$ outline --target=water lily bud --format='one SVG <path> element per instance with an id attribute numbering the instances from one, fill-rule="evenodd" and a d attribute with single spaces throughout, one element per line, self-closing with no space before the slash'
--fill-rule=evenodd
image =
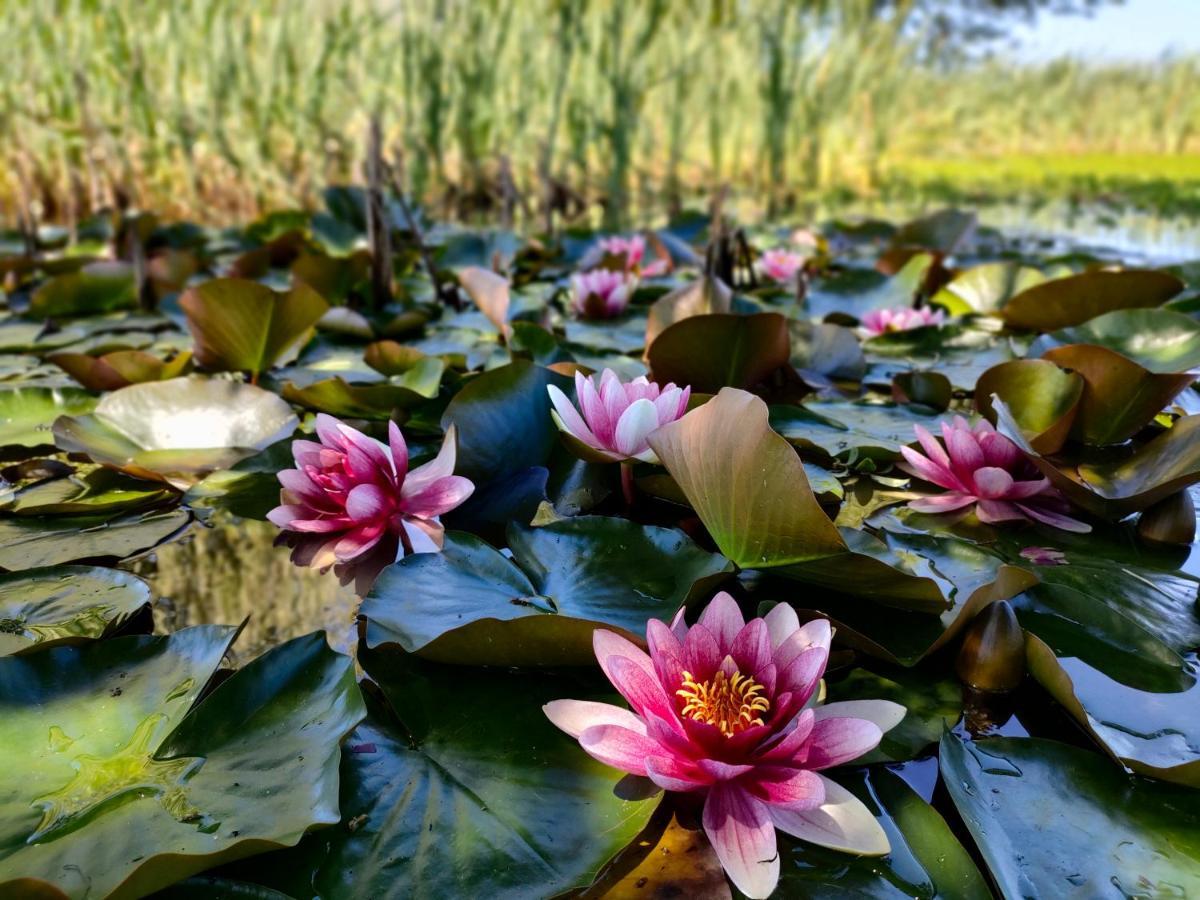
<path id="1" fill-rule="evenodd" d="M 1151 543 L 1188 545 L 1194 540 L 1196 532 L 1196 516 L 1194 503 L 1187 491 L 1180 491 L 1160 501 L 1143 512 L 1138 520 L 1137 529 L 1139 535 L 1143 540 Z"/>
<path id="2" fill-rule="evenodd" d="M 956 672 L 960 680 L 971 687 L 986 691 L 1009 691 L 1019 686 L 1025 672 L 1025 658 L 1024 635 L 1010 604 L 1003 600 L 992 603 L 976 616 L 966 631 L 956 662 Z"/>

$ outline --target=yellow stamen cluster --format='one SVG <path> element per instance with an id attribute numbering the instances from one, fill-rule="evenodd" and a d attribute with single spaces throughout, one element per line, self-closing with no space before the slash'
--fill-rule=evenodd
<path id="1" fill-rule="evenodd" d="M 769 700 L 762 695 L 764 688 L 751 677 L 736 672 L 731 678 L 720 670 L 708 681 L 697 682 L 690 672 L 684 671 L 682 686 L 675 694 L 683 700 L 681 715 L 715 726 L 726 736 L 730 737 L 752 726 L 765 724 L 762 715 L 770 709 Z"/>

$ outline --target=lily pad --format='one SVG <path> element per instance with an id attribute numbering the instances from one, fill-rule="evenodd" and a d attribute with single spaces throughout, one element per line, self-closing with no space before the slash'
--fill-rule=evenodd
<path id="1" fill-rule="evenodd" d="M 63 416 L 54 423 L 55 442 L 61 449 L 89 454 L 96 461 L 124 469 L 137 476 L 168 481 L 186 486 L 206 473 L 228 466 L 292 434 L 299 422 L 286 402 L 263 389 L 229 380 L 194 377 L 134 385 L 108 394 L 98 403 L 93 414 L 77 418 Z"/>
<path id="2" fill-rule="evenodd" d="M 54 443 L 51 426 L 57 417 L 63 415 L 81 415 L 91 411 L 96 404 L 95 396 L 79 389 L 25 386 L 0 390 L 0 446 L 15 446 L 32 447 Z"/>
<path id="3" fill-rule="evenodd" d="M 1101 346 L 1119 353 L 1154 374 L 1176 374 L 1200 368 L 1200 323 L 1190 316 L 1167 308 L 1118 310 L 1096 317 L 1080 325 L 1063 329 L 1040 338 L 1035 344 L 1034 351 L 1044 351 L 1054 346 L 1080 344 Z"/>
<path id="4" fill-rule="evenodd" d="M 1009 897 L 1041 896 L 1086 899 L 1104 896 L 1188 896 L 1200 891 L 1200 794 L 1126 774 L 1101 755 L 1052 741 L 1039 739 L 997 738 L 970 743 L 948 733 L 941 742 L 942 777 L 1002 894 Z"/>
<path id="5" fill-rule="evenodd" d="M 117 261 L 98 261 L 86 265 L 77 271 L 56 276 L 47 281 L 34 292 L 30 302 L 30 315 L 41 318 L 71 317 L 107 312 L 134 306 L 137 301 L 135 278 L 132 265 Z"/>
<path id="6" fill-rule="evenodd" d="M 197 626 L 166 637 L 130 637 L 0 659 L 0 693 L 6 711 L 0 726 L 5 751 L 22 762 L 0 770 L 0 857 L 4 874 L 0 889 L 53 888 L 68 896 L 139 897 L 213 865 L 297 842 L 311 826 L 338 822 L 338 742 L 364 715 L 351 661 L 329 649 L 321 632 L 293 640 L 246 666 L 197 705 L 197 701 L 237 632 L 233 627 Z"/>
<path id="7" fill-rule="evenodd" d="M 100 638 L 119 630 L 132 618 L 149 610 L 151 598 L 149 586 L 134 575 L 113 569 L 77 566 L 56 566 L 0 575 L 0 656 Z"/>
<path id="8" fill-rule="evenodd" d="M 188 290 L 179 300 L 195 340 L 195 357 L 198 364 L 209 370 L 246 371 L 256 375 L 296 354 L 329 307 L 319 293 L 300 281 L 290 291 L 282 293 L 256 282 L 233 278 L 210 280 Z"/>
<path id="9" fill-rule="evenodd" d="M 62 352 L 51 354 L 46 358 L 62 369 L 88 390 L 97 391 L 115 390 L 136 383 L 169 379 L 181 376 L 190 371 L 192 362 L 190 350 L 178 353 L 168 362 L 153 354 L 140 350 L 120 350 L 96 356 L 78 352 Z"/>
<path id="10" fill-rule="evenodd" d="M 693 316 L 676 323 L 662 331 L 648 347 L 647 360 L 657 382 L 661 384 L 672 382 L 701 393 L 715 393 L 724 387 L 749 388 L 761 382 L 779 368 L 788 364 L 791 351 L 787 319 L 775 312 L 754 315 L 716 314 Z"/>
<path id="11" fill-rule="evenodd" d="M 1047 276 L 1037 269 L 1010 261 L 983 264 L 961 271 L 933 296 L 931 302 L 944 308 L 952 315 L 975 313 L 988 314 L 996 312 L 1015 294 L 1046 280 Z"/>
<path id="12" fill-rule="evenodd" d="M 1129 269 L 1118 271 L 1098 270 L 1045 281 L 1022 290 L 1010 298 L 1000 311 L 1004 320 L 1011 327 L 1037 331 L 1052 331 L 1080 324 L 1114 310 L 1160 306 L 1183 290 L 1183 283 L 1174 276 L 1162 271 Z"/>
<path id="13" fill-rule="evenodd" d="M 409 556 L 383 572 L 359 610 L 368 622 L 366 640 L 369 648 L 391 643 L 431 659 L 456 663 L 533 666 L 584 665 L 593 663 L 592 630 L 602 625 L 640 637 L 649 618 L 669 619 L 688 598 L 697 582 L 704 586 L 732 568 L 721 556 L 701 550 L 681 530 L 639 525 L 624 519 L 585 516 L 566 519 L 538 528 L 508 527 L 512 560 L 468 533 L 448 533 L 442 553 Z"/>
<path id="14" fill-rule="evenodd" d="M 714 314 L 728 314 L 732 308 L 733 294 L 729 287 L 717 277 L 707 275 L 674 290 L 655 301 L 649 310 L 643 344 L 648 347 L 669 327 L 689 317 Z"/>
<path id="15" fill-rule="evenodd" d="M 1084 393 L 1085 383 L 1080 374 L 1067 371 L 1049 360 L 1013 360 L 990 368 L 981 376 L 975 387 L 975 406 L 980 413 L 994 423 L 996 418 L 992 405 L 992 396 L 998 396 L 1013 414 L 1017 424 L 1031 447 L 1041 453 L 1053 454 L 1062 448 L 1069 436 Z"/>
<path id="16" fill-rule="evenodd" d="M 113 514 L 150 508 L 172 501 L 178 496 L 170 487 L 161 483 L 132 478 L 111 469 L 96 467 L 89 471 L 77 472 L 68 476 L 44 480 L 9 490 L 0 488 L 0 510 L 18 516 Z"/>
<path id="17" fill-rule="evenodd" d="M 921 900 L 988 900 L 991 896 L 985 879 L 940 814 L 897 775 L 881 767 L 838 772 L 836 781 L 866 805 L 886 833 L 892 850 L 886 857 L 856 857 L 819 847 L 780 834 L 781 876 L 777 896 L 841 900 L 846 897 L 891 899 L 914 898 Z"/>
<path id="18" fill-rule="evenodd" d="M 884 461 L 900 459 L 900 448 L 916 441 L 914 425 L 935 428 L 941 417 L 933 411 L 895 402 L 813 401 L 799 406 L 773 405 L 770 410 L 771 426 L 790 442 L 802 448 L 817 450 L 826 457 L 852 461 L 864 457 Z"/>
<path id="19" fill-rule="evenodd" d="M 0 568 L 15 571 L 79 561 L 123 560 L 155 547 L 177 535 L 191 523 L 192 517 L 188 510 L 176 509 L 171 511 L 124 515 L 114 518 L 104 515 L 0 518 Z"/>

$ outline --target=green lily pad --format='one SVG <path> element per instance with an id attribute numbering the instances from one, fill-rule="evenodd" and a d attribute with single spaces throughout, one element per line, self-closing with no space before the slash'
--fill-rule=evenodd
<path id="1" fill-rule="evenodd" d="M 17 446 L 32 447 L 55 443 L 50 427 L 59 415 L 81 415 L 91 411 L 96 404 L 96 397 L 78 388 L 25 387 L 0 389 L 0 446 Z"/>
<path id="2" fill-rule="evenodd" d="M 724 387 L 749 388 L 761 382 L 777 369 L 788 364 L 791 351 L 787 319 L 776 313 L 764 313 L 755 315 L 716 314 L 692 316 L 670 326 L 660 333 L 647 349 L 647 360 L 656 381 L 662 384 L 672 382 L 701 393 L 715 393 Z"/>
<path id="3" fill-rule="evenodd" d="M 1063 329 L 1039 339 L 1034 349 L 1044 351 L 1054 346 L 1077 344 L 1097 345 L 1119 353 L 1154 374 L 1172 374 L 1185 372 L 1200 367 L 1200 324 L 1191 316 L 1165 308 L 1115 310 L 1076 326 Z"/>
<path id="4" fill-rule="evenodd" d="M 869 312 L 880 309 L 899 307 L 911 307 L 917 294 L 924 282 L 933 259 L 928 253 L 917 253 L 911 257 L 895 275 L 889 277 L 873 270 L 852 270 L 834 278 L 819 282 L 810 290 L 805 300 L 806 311 L 814 318 L 823 318 L 833 313 L 848 315 L 860 319 Z"/>
<path id="5" fill-rule="evenodd" d="M 646 342 L 647 316 L 631 312 L 617 319 L 597 321 L 572 320 L 565 323 L 564 330 L 566 341 L 570 344 L 596 351 L 613 351 L 621 353 L 633 353 L 643 348 Z"/>
<path id="6" fill-rule="evenodd" d="M 459 445 L 457 472 L 479 483 L 510 475 L 525 468 L 544 465 L 557 441 L 558 431 L 550 415 L 551 405 L 546 387 L 554 383 L 571 397 L 574 389 L 570 379 L 524 360 L 515 360 L 509 364 L 480 374 L 465 385 L 450 402 L 442 417 L 442 428 L 457 427 Z"/>
<path id="7" fill-rule="evenodd" d="M 37 482 L 31 485 L 0 490 L 0 510 L 19 516 L 114 514 L 150 508 L 173 500 L 179 495 L 166 485 L 133 478 L 107 468 L 96 467 L 89 471 Z"/>
<path id="8" fill-rule="evenodd" d="M 605 861 L 631 841 L 647 823 L 659 799 L 624 800 L 614 791 L 620 773 L 594 760 L 547 720 L 540 707 L 552 699 L 571 697 L 610 702 L 616 698 L 576 679 L 417 663 L 389 654 L 388 665 L 373 656 L 365 660 L 369 674 L 381 685 L 393 710 L 373 702 L 370 718 L 353 733 L 343 749 L 341 811 L 354 825 L 312 835 L 295 850 L 266 857 L 238 866 L 238 876 L 297 896 L 335 900 L 364 900 L 396 894 L 429 897 L 486 897 L 492 900 L 522 900 L 531 896 L 549 896 L 590 883 Z"/>
<path id="9" fill-rule="evenodd" d="M 700 549 L 680 530 L 640 525 L 624 519 L 587 516 L 566 519 L 538 528 L 508 527 L 511 560 L 471 534 L 449 532 L 442 553 L 409 556 L 383 572 L 359 611 L 368 621 L 366 640 L 369 648 L 391 643 L 431 659 L 457 663 L 530 666 L 585 665 L 593 663 L 592 632 L 598 626 L 612 627 L 640 640 L 648 618 L 669 619 L 689 597 L 695 584 L 707 585 L 732 567 L 721 556 Z"/>
<path id="10" fill-rule="evenodd" d="M 107 395 L 98 403 L 93 414 L 77 418 L 63 416 L 53 424 L 56 442 L 61 449 L 89 454 L 96 461 L 121 468 L 137 476 L 187 485 L 212 470 L 225 468 L 292 434 L 298 422 L 288 403 L 266 390 L 238 382 L 192 376 L 186 378 L 133 385 Z"/>
<path id="11" fill-rule="evenodd" d="M 931 302 L 944 308 L 952 315 L 975 313 L 989 314 L 997 311 L 1015 294 L 1046 280 L 1047 276 L 1037 269 L 1010 261 L 981 264 L 959 273 L 933 296 Z"/>
<path id="12" fill-rule="evenodd" d="M 149 609 L 151 598 L 149 586 L 136 576 L 114 569 L 77 566 L 56 566 L 0 575 L 0 656 L 43 649 L 66 643 L 76 643 L 99 638 L 118 630 L 132 618 Z"/>
<path id="13" fill-rule="evenodd" d="M 77 271 L 56 276 L 43 284 L 33 293 L 30 303 L 30 315 L 41 318 L 69 317 L 107 312 L 134 306 L 137 301 L 136 286 L 133 268 L 129 263 L 115 261 L 100 261 L 87 264 Z"/>
<path id="14" fill-rule="evenodd" d="M 1189 896 L 1200 891 L 1200 794 L 1126 774 L 1099 754 L 1041 739 L 996 738 L 970 743 L 948 733 L 941 742 L 942 777 L 1002 894 L 1008 897 L 1094 898 L 1112 896 Z"/>
<path id="15" fill-rule="evenodd" d="M 996 418 L 992 405 L 992 395 L 1000 398 L 1016 418 L 1016 422 L 1029 444 L 1040 453 L 1052 454 L 1060 450 L 1069 436 L 1084 393 L 1085 382 L 1078 373 L 1067 371 L 1050 361 L 1023 359 L 1002 363 L 987 370 L 975 385 L 975 406 L 980 413 L 994 423 Z"/>
<path id="16" fill-rule="evenodd" d="M 866 458 L 883 461 L 893 461 L 900 457 L 900 448 L 916 442 L 914 425 L 936 430 L 942 415 L 918 407 L 892 402 L 839 401 L 813 401 L 800 406 L 775 405 L 770 408 L 770 425 L 790 442 L 802 448 L 817 450 L 825 456 L 845 461 Z"/>
<path id="17" fill-rule="evenodd" d="M 189 373 L 192 363 L 190 351 L 177 352 L 169 362 L 143 350 L 129 349 L 115 351 L 96 356 L 80 352 L 61 352 L 50 354 L 47 359 L 69 374 L 72 378 L 89 390 L 96 391 L 114 390 L 136 383 L 174 378 Z"/>
<path id="18" fill-rule="evenodd" d="M 717 277 L 706 274 L 697 280 L 687 283 L 656 300 L 649 310 L 643 344 L 648 347 L 669 327 L 689 317 L 714 314 L 728 314 L 732 308 L 733 294 L 729 287 Z"/>
<path id="19" fill-rule="evenodd" d="M 868 807 L 887 835 L 892 851 L 884 857 L 856 857 L 819 847 L 778 834 L 782 876 L 775 896 L 841 900 L 848 897 L 885 900 L 916 898 L 923 900 L 988 900 L 991 896 L 985 879 L 939 813 L 925 801 L 897 775 L 881 767 L 837 772 L 836 780 Z"/>
<path id="20" fill-rule="evenodd" d="M 234 278 L 211 279 L 188 290 L 179 301 L 195 341 L 195 357 L 198 364 L 209 370 L 246 371 L 256 375 L 296 354 L 311 335 L 316 324 L 330 307 L 316 291 L 299 281 L 289 292 L 279 293 L 257 282 Z"/>
<path id="21" fill-rule="evenodd" d="M 115 518 L 106 515 L 0 518 L 0 568 L 15 571 L 85 560 L 123 560 L 150 549 L 180 534 L 192 521 L 192 515 L 182 508 L 169 511 L 125 515 Z"/>
<path id="22" fill-rule="evenodd" d="M 1120 271 L 1097 270 L 1041 282 L 1016 293 L 1001 309 L 1002 316 L 1011 327 L 1037 331 L 1052 331 L 1081 324 L 1100 315 L 1117 310 L 1160 306 L 1183 290 L 1183 283 L 1173 276 L 1162 271 L 1129 269 Z"/>
<path id="23" fill-rule="evenodd" d="M 69 897 L 137 897 L 212 866 L 274 847 L 292 846 L 313 826 L 338 822 L 338 741 L 361 720 L 364 711 L 350 659 L 330 651 L 321 632 L 293 640 L 249 664 L 197 705 L 197 701 L 237 632 L 233 627 L 197 626 L 166 637 L 130 637 L 0 659 L 0 692 L 6 712 L 0 727 L 6 752 L 23 761 L 0 772 L 0 889 L 54 888 Z"/>
<path id="24" fill-rule="evenodd" d="M 792 320 L 788 322 L 791 345 L 790 362 L 807 381 L 817 387 L 826 385 L 832 380 L 860 381 L 866 371 L 866 363 L 861 344 L 852 330 L 838 325 L 826 323 L 813 323 L 802 320 Z"/>
<path id="25" fill-rule="evenodd" d="M 436 395 L 443 365 L 440 359 L 428 358 L 429 362 L 437 368 L 437 379 L 432 382 L 432 392 L 428 383 L 422 380 L 419 372 L 414 380 L 419 389 L 408 386 L 403 376 L 388 382 L 367 384 L 352 384 L 340 377 L 317 381 L 304 387 L 299 387 L 291 383 L 285 383 L 281 392 L 284 399 L 304 407 L 343 418 L 387 420 L 395 410 L 414 406 Z"/>

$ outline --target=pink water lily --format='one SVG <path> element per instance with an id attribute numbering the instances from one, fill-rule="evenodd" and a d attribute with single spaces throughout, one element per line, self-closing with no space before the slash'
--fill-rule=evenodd
<path id="1" fill-rule="evenodd" d="M 801 254 L 782 248 L 776 248 L 764 252 L 758 261 L 758 269 L 766 277 L 779 284 L 791 284 L 804 264 L 805 260 Z"/>
<path id="2" fill-rule="evenodd" d="M 646 277 L 654 277 L 664 274 L 669 267 L 665 259 L 658 259 L 643 266 L 646 252 L 646 241 L 640 233 L 628 236 L 612 236 L 600 239 L 597 244 L 595 253 L 589 255 L 585 261 L 589 266 L 599 262 L 606 256 L 622 259 L 625 272 L 634 272 Z"/>
<path id="3" fill-rule="evenodd" d="M 776 829 L 812 843 L 859 855 L 888 854 L 889 840 L 869 810 L 847 790 L 818 772 L 854 760 L 876 747 L 884 733 L 903 719 L 905 707 L 885 700 L 859 700 L 817 705 L 813 702 L 827 663 L 832 635 L 828 620 L 818 619 L 801 626 L 792 607 L 779 603 L 764 617 L 745 621 L 736 602 L 725 592 L 713 599 L 694 626 L 685 625 L 681 611 L 670 626 L 652 618 L 647 625 L 648 654 L 626 639 L 606 630 L 594 631 L 594 648 L 601 668 L 633 710 L 596 702 L 557 699 L 544 707 L 547 716 L 597 760 L 631 774 L 647 777 L 662 790 L 693 793 L 703 801 L 702 826 L 728 876 L 739 890 L 751 898 L 767 898 L 778 882 L 780 871 Z"/>
<path id="4" fill-rule="evenodd" d="M 944 489 L 943 494 L 911 500 L 908 505 L 919 512 L 940 513 L 973 507 L 979 519 L 987 524 L 1032 519 L 1067 531 L 1087 533 L 1091 527 L 1067 515 L 1069 504 L 1011 440 L 1000 434 L 987 421 L 981 421 L 973 428 L 960 415 L 950 423 L 941 423 L 944 446 L 929 431 L 918 425 L 915 431 L 924 455 L 909 447 L 901 447 L 903 462 L 898 464 L 904 471 Z"/>
<path id="5" fill-rule="evenodd" d="M 909 307 L 898 307 L 886 309 L 874 310 L 866 314 L 862 320 L 862 328 L 868 337 L 873 337 L 888 333 L 905 331 L 928 326 L 941 326 L 945 320 L 945 313 L 942 309 L 934 310 L 928 307 L 917 309 Z"/>
<path id="6" fill-rule="evenodd" d="M 596 269 L 589 272 L 577 274 L 571 277 L 571 305 L 576 314 L 585 318 L 610 318 L 618 316 L 625 311 L 637 282 L 631 274 L 604 269 Z"/>
<path id="7" fill-rule="evenodd" d="M 430 552 L 441 550 L 444 529 L 438 517 L 460 505 L 475 490 L 471 480 L 453 474 L 456 460 L 455 430 L 451 426 L 435 459 L 409 471 L 407 446 L 399 427 L 389 422 L 389 441 L 386 445 L 327 415 L 317 415 L 316 429 L 319 442 L 298 439 L 291 446 L 296 468 L 280 471 L 281 504 L 268 514 L 269 521 L 303 539 L 294 542 L 293 562 L 317 568 L 362 561 L 370 555 L 385 565 L 397 559 L 397 553 Z"/>
<path id="8" fill-rule="evenodd" d="M 576 372 L 575 379 L 577 409 L 558 387 L 550 385 L 548 390 L 553 407 L 551 414 L 559 429 L 583 444 L 597 460 L 622 461 L 637 460 L 654 463 L 659 461 L 647 442 L 648 436 L 659 428 L 680 418 L 686 411 L 691 392 L 690 387 L 679 388 L 673 382 L 661 387 L 642 376 L 624 384 L 612 369 L 605 369 L 601 375 L 598 389 L 593 379 Z"/>

